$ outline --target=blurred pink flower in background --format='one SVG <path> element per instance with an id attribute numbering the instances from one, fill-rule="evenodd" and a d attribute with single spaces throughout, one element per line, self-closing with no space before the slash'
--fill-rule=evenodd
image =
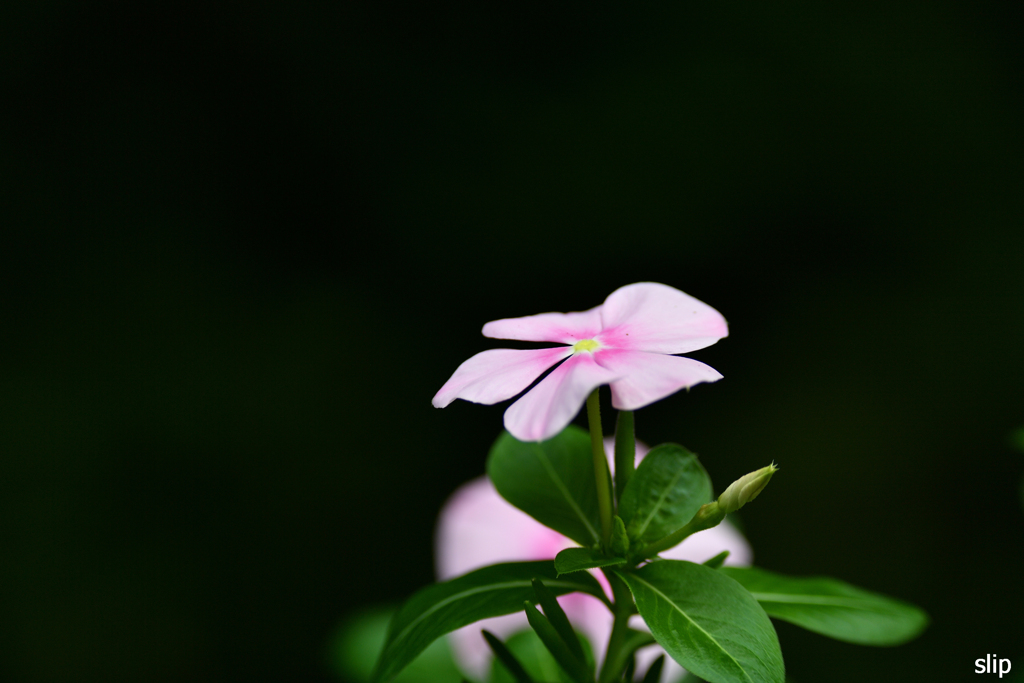
<path id="1" fill-rule="evenodd" d="M 440 512 L 435 542 L 436 566 L 439 581 L 445 581 L 481 567 L 502 562 L 553 559 L 560 550 L 576 546 L 575 542 L 546 527 L 505 501 L 485 476 L 468 482 L 454 492 Z M 457 661 L 465 673 L 479 680 L 487 680 L 491 657 L 490 651 L 481 635 L 481 630 L 486 629 L 504 639 L 528 627 L 525 613 L 518 613 L 481 621 L 454 632 L 449 637 Z M 666 558 L 703 562 L 725 550 L 730 552 L 726 565 L 745 566 L 751 564 L 752 552 L 745 538 L 726 521 L 715 528 L 696 534 L 680 545 L 660 554 Z M 594 597 L 575 592 L 558 599 L 575 627 L 587 635 L 600 663 L 612 626 L 612 616 L 607 607 Z M 643 671 L 655 657 L 663 652 L 656 644 L 639 650 L 638 670 Z M 681 675 L 683 669 L 667 657 L 661 680 L 672 681 Z M 650 450 L 637 441 L 637 462 Z M 611 461 L 613 439 L 606 439 L 605 447 Z M 632 626 L 642 628 L 642 619 L 637 615 Z M 608 590 L 604 576 L 595 571 L 595 575 Z"/>
<path id="2" fill-rule="evenodd" d="M 713 308 L 670 286 L 656 283 L 635 283 L 615 290 L 602 305 L 583 312 L 543 314 L 488 322 L 482 329 L 484 336 L 501 339 L 568 344 L 561 347 L 529 350 L 493 349 L 478 353 L 461 364 L 433 398 L 433 406 L 443 408 L 456 399 L 491 405 L 519 394 L 552 366 L 562 363 L 508 408 L 503 419 L 506 429 L 520 441 L 545 441 L 562 431 L 579 412 L 588 395 L 598 386 L 611 385 L 613 407 L 620 410 L 636 410 L 700 382 L 713 382 L 723 377 L 716 370 L 698 361 L 673 355 L 707 347 L 728 335 L 726 320 Z"/>

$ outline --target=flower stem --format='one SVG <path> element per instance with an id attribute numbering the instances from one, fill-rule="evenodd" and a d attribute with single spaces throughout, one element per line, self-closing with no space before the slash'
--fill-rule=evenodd
<path id="1" fill-rule="evenodd" d="M 614 615 L 613 628 L 608 643 L 605 659 L 598 678 L 599 683 L 611 683 L 620 677 L 627 664 L 624 649 L 628 628 L 628 619 L 635 611 L 631 593 L 622 580 L 611 571 L 605 571 L 604 573 L 612 589 L 614 600 Z"/>
<path id="2" fill-rule="evenodd" d="M 588 397 L 587 402 L 588 421 L 591 438 L 596 488 L 602 532 L 602 548 L 607 551 L 610 545 L 612 526 L 612 501 L 609 470 L 604 450 L 599 400 L 599 388 L 595 388 Z"/>
<path id="3" fill-rule="evenodd" d="M 691 520 L 681 528 L 659 540 L 641 549 L 633 559 L 638 561 L 652 557 L 657 554 L 675 546 L 693 534 L 716 526 L 725 519 L 726 513 L 722 510 L 716 500 L 701 507 Z"/>
<path id="4" fill-rule="evenodd" d="M 636 453 L 635 440 L 634 415 L 632 411 L 622 411 L 618 413 L 615 437 L 615 498 L 619 501 L 626 486 L 635 469 L 635 457 Z"/>

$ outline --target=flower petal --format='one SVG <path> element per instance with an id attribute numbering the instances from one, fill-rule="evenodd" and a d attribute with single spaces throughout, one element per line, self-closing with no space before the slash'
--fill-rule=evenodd
<path id="1" fill-rule="evenodd" d="M 560 360 L 572 354 L 570 346 L 557 348 L 530 350 L 494 349 L 478 353 L 462 363 L 431 401 L 436 408 L 444 408 L 457 398 L 477 403 L 492 404 L 511 398 L 525 389 L 544 372 Z"/>
<path id="2" fill-rule="evenodd" d="M 622 376 L 606 369 L 596 363 L 592 354 L 584 352 L 575 355 L 559 366 L 531 390 L 509 407 L 504 416 L 505 428 L 516 438 L 524 442 L 542 441 L 553 437 L 565 428 L 577 414 L 591 391 L 599 386 L 612 383 Z"/>
<path id="3" fill-rule="evenodd" d="M 614 349 L 601 349 L 593 355 L 599 364 L 621 378 L 611 384 L 613 406 L 619 410 L 636 410 L 668 396 L 683 388 L 687 388 L 701 382 L 711 382 L 722 378 L 721 374 L 706 364 L 687 358 L 662 354 Z"/>
<path id="4" fill-rule="evenodd" d="M 658 283 L 637 283 L 619 288 L 608 297 L 600 308 L 604 332 L 597 338 L 605 345 L 619 348 L 670 354 L 684 353 L 709 346 L 728 334 L 727 323 L 717 310 L 674 288 Z"/>
<path id="5" fill-rule="evenodd" d="M 484 325 L 482 332 L 484 336 L 501 339 L 572 344 L 583 339 L 590 339 L 602 329 L 600 306 L 583 312 L 559 313 L 547 313 L 517 318 L 511 318 L 492 321 Z"/>

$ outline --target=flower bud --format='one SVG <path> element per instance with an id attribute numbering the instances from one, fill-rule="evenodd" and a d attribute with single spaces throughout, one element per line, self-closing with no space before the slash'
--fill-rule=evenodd
<path id="1" fill-rule="evenodd" d="M 624 557 L 629 549 L 630 543 L 624 523 L 618 515 L 613 516 L 613 527 L 610 545 L 611 553 L 615 556 L 620 557 Z"/>
<path id="2" fill-rule="evenodd" d="M 764 489 L 778 468 L 773 463 L 768 466 L 745 475 L 731 484 L 718 498 L 718 503 L 723 512 L 727 514 L 738 510 L 751 501 Z"/>

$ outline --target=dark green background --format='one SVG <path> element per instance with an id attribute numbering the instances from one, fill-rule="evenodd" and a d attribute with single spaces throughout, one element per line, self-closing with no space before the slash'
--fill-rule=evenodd
<path id="1" fill-rule="evenodd" d="M 786 573 L 826 573 L 921 604 L 934 620 L 924 637 L 901 649 L 859 649 L 779 626 L 789 670 L 800 681 L 973 680 L 973 660 L 994 652 L 1024 669 L 1024 520 L 1018 494 L 1024 459 L 1008 438 L 1024 421 L 1022 45 L 1020 12 L 963 2 L 840 4 L 734 2 L 638 11 L 599 5 L 75 2 L 4 2 L 0 11 L 0 531 L 0 679 L 23 681 L 330 681 L 323 651 L 344 614 L 375 601 L 396 601 L 432 579 L 431 537 L 435 513 L 457 484 L 482 473 L 486 451 L 500 429 L 502 408 L 458 404 L 437 412 L 429 400 L 462 359 L 497 344 L 478 335 L 490 319 L 593 307 L 619 285 L 648 279 L 673 285 L 717 307 L 730 321 L 731 337 L 694 355 L 726 376 L 637 413 L 638 435 L 649 442 L 676 440 L 699 453 L 718 486 L 775 459 L 783 469 L 743 518 L 761 566 Z"/>

